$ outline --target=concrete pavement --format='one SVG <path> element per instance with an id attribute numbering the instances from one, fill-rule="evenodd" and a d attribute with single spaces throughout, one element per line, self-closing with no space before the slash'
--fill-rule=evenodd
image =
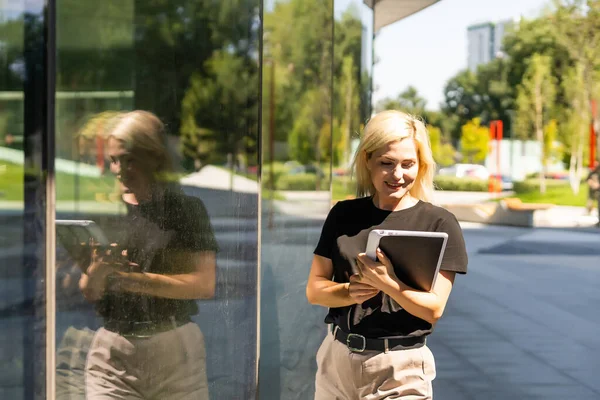
<path id="1" fill-rule="evenodd" d="M 492 399 L 600 399 L 600 387 L 597 376 L 600 366 L 600 315 L 597 311 L 600 294 L 597 289 L 600 284 L 600 232 L 592 230 L 574 231 L 551 229 L 526 229 L 498 227 L 487 227 L 465 224 L 464 229 L 470 258 L 468 275 L 457 278 L 446 312 L 430 339 L 429 344 L 436 357 L 438 374 L 433 386 L 438 400 Z"/>
<path id="2" fill-rule="evenodd" d="M 468 275 L 458 277 L 445 314 L 428 342 L 436 357 L 438 375 L 434 382 L 435 398 L 444 400 L 495 399 L 600 399 L 600 387 L 595 378 L 600 368 L 600 314 L 596 311 L 600 296 L 600 231 L 582 228 L 572 229 L 513 228 L 462 223 L 470 258 Z M 214 398 L 242 398 L 251 391 L 254 374 L 253 360 L 256 336 L 256 260 L 251 257 L 255 252 L 257 235 L 261 234 L 261 335 L 260 370 L 262 399 L 312 399 L 315 365 L 314 357 L 325 332 L 323 308 L 308 305 L 304 291 L 312 254 L 328 204 L 323 198 L 313 199 L 305 196 L 294 202 L 279 201 L 272 231 L 263 226 L 259 234 L 255 218 L 217 217 L 212 219 L 222 251 L 218 261 L 220 273 L 217 297 L 213 300 L 199 302 L 202 311 L 196 319 L 206 336 L 208 356 L 210 387 Z M 9 393 L 20 393 L 18 368 L 20 347 L 10 343 L 22 335 L 21 317 L 10 314 L 0 318 L 0 339 L 6 361 L 0 381 L 0 398 L 20 398 Z M 93 310 L 76 308 L 71 296 L 59 310 L 58 340 L 68 326 L 93 326 Z M 0 290 L 2 300 L 13 301 L 18 296 L 7 290 Z"/>

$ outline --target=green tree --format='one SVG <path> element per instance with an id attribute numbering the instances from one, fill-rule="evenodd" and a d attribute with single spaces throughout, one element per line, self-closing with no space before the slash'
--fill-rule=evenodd
<path id="1" fill-rule="evenodd" d="M 426 105 L 426 100 L 422 97 L 420 95 L 414 86 L 409 86 L 401 92 L 396 98 L 385 98 L 378 102 L 376 109 L 380 111 L 392 109 L 398 110 L 419 116 L 423 115 Z"/>
<path id="2" fill-rule="evenodd" d="M 241 154 L 247 159 L 250 152 L 255 152 L 257 133 L 256 127 L 258 112 L 258 97 L 256 91 L 258 79 L 256 65 L 249 60 L 231 53 L 217 51 L 206 64 L 207 77 L 197 72 L 193 75 L 182 102 L 181 145 L 184 156 L 189 160 L 194 160 L 197 168 L 209 163 L 221 163 L 228 159 L 237 160 Z"/>
<path id="3" fill-rule="evenodd" d="M 479 66 L 476 72 L 464 69 L 448 81 L 444 89 L 444 101 L 442 109 L 449 122 L 453 122 L 449 127 L 451 138 L 456 140 L 460 137 L 462 126 L 474 118 L 479 118 L 482 124 L 488 124 L 493 120 L 502 120 L 506 128 L 510 129 L 510 119 L 506 111 L 510 108 L 511 102 L 509 86 L 507 82 L 508 61 L 501 59 L 496 59 L 488 64 Z"/>
<path id="4" fill-rule="evenodd" d="M 332 1 L 306 0 L 291 0 L 284 2 L 276 2 L 272 11 L 265 14 L 264 21 L 265 38 L 264 40 L 265 54 L 275 66 L 276 86 L 276 99 L 263 101 L 263 115 L 269 115 L 265 107 L 271 101 L 275 101 L 275 138 L 280 141 L 287 141 L 289 154 L 293 158 L 299 157 L 297 161 L 322 161 L 322 154 L 330 154 L 331 150 L 322 152 L 322 126 L 332 126 L 332 98 L 331 94 L 333 43 L 332 28 L 333 12 Z M 263 118 L 263 131 L 268 131 L 266 118 Z M 268 92 L 263 85 L 263 92 Z"/>
<path id="5" fill-rule="evenodd" d="M 571 119 L 572 118 L 587 118 L 586 122 L 591 120 L 591 115 L 586 111 L 591 109 L 594 99 L 597 99 L 600 77 L 598 73 L 600 69 L 600 0 L 554 0 L 556 11 L 551 17 L 552 22 L 556 29 L 555 35 L 558 41 L 568 52 L 573 61 L 576 70 L 572 70 L 576 77 L 572 73 L 567 75 L 567 79 L 576 85 L 577 89 L 564 84 L 565 97 L 577 110 L 570 115 L 570 125 L 582 136 L 572 141 L 577 144 L 577 150 L 571 149 L 570 173 L 573 188 L 576 184 L 575 180 L 582 171 L 585 162 L 584 155 L 588 147 L 584 135 L 583 122 L 579 123 Z M 599 120 L 594 121 L 597 125 Z M 600 139 L 596 144 L 600 144 Z"/>
<path id="6" fill-rule="evenodd" d="M 461 153 L 466 160 L 471 163 L 481 163 L 485 161 L 489 150 L 489 128 L 481 125 L 481 120 L 478 118 L 474 118 L 461 127 L 461 148 L 460 146 Z"/>
<path id="7" fill-rule="evenodd" d="M 542 168 L 540 175 L 540 192 L 544 194 L 546 189 L 545 182 L 545 176 L 547 173 L 547 167 L 548 155 L 545 148 L 544 133 L 544 126 L 550 119 L 551 110 L 554 104 L 555 94 L 555 84 L 554 79 L 551 73 L 551 61 L 550 57 L 538 54 L 534 54 L 526 71 L 522 84 L 518 87 L 517 102 L 517 123 L 522 132 L 526 132 L 533 131 L 540 146 L 540 161 Z"/>
<path id="8" fill-rule="evenodd" d="M 454 162 L 455 150 L 453 146 L 449 143 L 445 143 L 444 144 L 441 129 L 434 126 L 429 125 L 428 128 L 432 152 L 434 159 L 438 165 L 444 167 L 452 165 Z"/>

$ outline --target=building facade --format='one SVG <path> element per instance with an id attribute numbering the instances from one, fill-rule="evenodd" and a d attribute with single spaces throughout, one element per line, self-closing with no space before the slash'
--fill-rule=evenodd
<path id="1" fill-rule="evenodd" d="M 489 22 L 474 25 L 467 27 L 468 47 L 468 59 L 467 61 L 469 70 L 474 72 L 479 65 L 486 64 L 498 57 L 502 57 L 502 40 L 507 32 L 514 23 L 510 20 L 506 20 L 495 23 Z"/>
<path id="2" fill-rule="evenodd" d="M 124 113 L 144 109 L 164 123 L 164 142 L 175 167 L 162 176 L 194 204 L 204 204 L 203 223 L 213 231 L 216 255 L 214 293 L 192 301 L 191 323 L 200 328 L 204 342 L 207 388 L 212 399 L 289 398 L 312 399 L 316 349 L 326 331 L 325 310 L 308 305 L 304 292 L 313 250 L 332 202 L 345 196 L 351 186 L 347 168 L 353 138 L 371 114 L 373 36 L 379 28 L 430 5 L 435 1 L 411 2 L 412 6 L 395 9 L 392 1 L 246 0 L 211 2 L 200 0 L 149 1 L 129 0 L 85 1 L 63 0 L 0 1 L 0 360 L 0 399 L 77 399 L 86 397 L 86 370 L 102 330 L 109 330 L 106 311 L 99 302 L 83 295 L 85 266 L 71 254 L 56 221 L 95 221 L 112 243 L 144 233 L 153 240 L 152 226 L 164 232 L 168 217 L 135 232 L 126 224 L 133 208 L 125 205 L 114 170 L 115 160 L 108 137 Z M 157 373 L 165 363 L 157 346 L 141 364 L 155 380 L 143 390 L 163 382 Z M 171 204 L 160 212 L 194 226 L 197 213 Z M 122 307 L 121 314 L 141 312 L 135 307 Z M 385 24 L 376 26 L 378 13 L 386 16 Z M 76 238 L 87 252 L 88 238 Z M 192 233 L 186 232 L 179 241 L 186 242 Z M 183 345 L 183 358 L 193 357 Z"/>

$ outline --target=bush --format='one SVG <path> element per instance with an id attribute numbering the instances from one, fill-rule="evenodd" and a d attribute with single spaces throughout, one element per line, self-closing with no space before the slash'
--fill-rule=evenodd
<path id="1" fill-rule="evenodd" d="M 278 178 L 276 185 L 277 190 L 300 191 L 311 191 L 317 190 L 317 177 L 315 174 L 298 174 L 294 175 L 283 175 Z M 325 178 L 320 178 L 320 186 L 318 190 L 329 190 L 329 181 Z"/>
<path id="2" fill-rule="evenodd" d="M 467 178 L 459 178 L 451 176 L 445 176 L 436 176 L 434 179 L 434 184 L 435 188 L 440 190 L 455 191 L 488 191 L 488 181 L 479 179 Z"/>
<path id="3" fill-rule="evenodd" d="M 514 182 L 514 186 L 513 190 L 517 193 L 524 193 L 539 192 L 540 188 L 540 183 L 539 178 L 535 179 L 527 179 L 523 181 L 518 181 Z M 558 180 L 546 179 L 546 188 L 561 187 L 570 188 L 569 182 L 565 180 Z"/>

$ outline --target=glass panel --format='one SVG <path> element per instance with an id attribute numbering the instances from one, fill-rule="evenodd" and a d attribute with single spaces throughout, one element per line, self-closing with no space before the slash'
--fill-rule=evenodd
<path id="1" fill-rule="evenodd" d="M 0 280 L 0 399 L 32 399 L 37 396 L 43 396 L 45 388 L 45 323 L 44 256 L 45 224 L 44 145 L 45 123 L 43 111 L 45 107 L 44 88 L 44 36 L 43 1 L 0 1 Z"/>
<path id="2" fill-rule="evenodd" d="M 330 207 L 332 107 L 333 23 L 333 1 L 312 0 L 270 1 L 265 10 L 263 77 L 263 152 L 262 177 L 264 198 L 263 207 L 261 255 L 261 332 L 260 397 L 265 399 L 286 398 L 310 399 L 314 397 L 315 355 L 326 328 L 323 322 L 324 310 L 308 305 L 305 295 L 305 287 L 314 248 L 318 239 L 322 223 Z"/>
<path id="3" fill-rule="evenodd" d="M 335 46 L 334 115 L 332 196 L 334 202 L 348 198 L 355 195 L 355 185 L 351 178 L 352 174 L 351 167 L 355 150 L 358 144 L 359 135 L 371 114 L 371 109 L 373 38 L 373 11 L 360 0 L 342 0 L 335 3 Z"/>
<path id="4" fill-rule="evenodd" d="M 57 352 L 57 399 L 83 398 L 84 393 L 114 396 L 118 393 L 145 398 L 170 398 L 176 396 L 205 399 L 251 398 L 256 389 L 258 210 L 258 61 L 260 9 L 258 0 L 237 0 L 228 2 L 111 0 L 105 2 L 57 0 L 57 200 Z"/>

